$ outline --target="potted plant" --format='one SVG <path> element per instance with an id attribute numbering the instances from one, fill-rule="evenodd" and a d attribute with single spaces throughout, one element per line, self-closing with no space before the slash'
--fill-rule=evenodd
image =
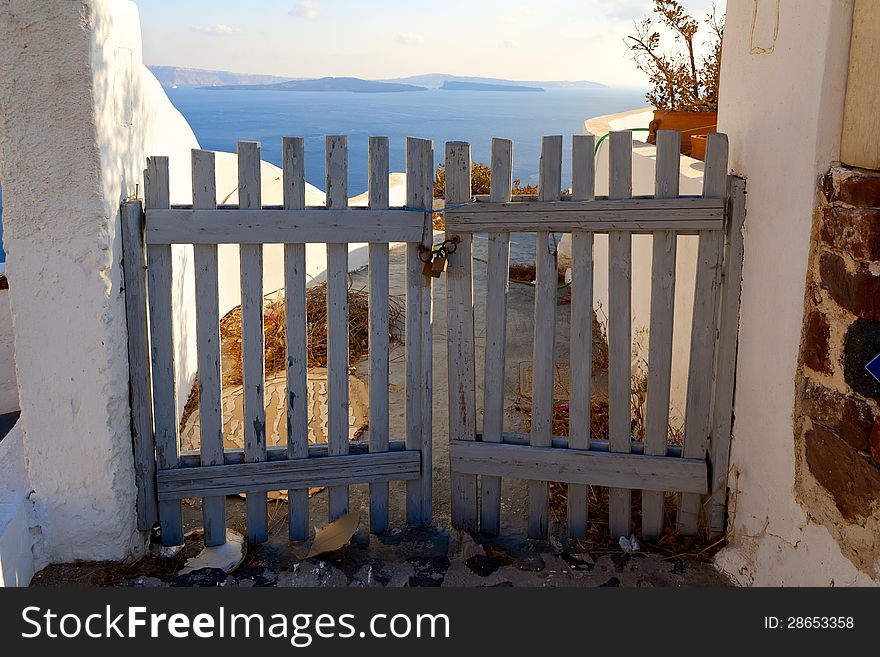
<path id="1" fill-rule="evenodd" d="M 648 142 L 654 143 L 657 129 L 678 130 L 682 132 L 681 153 L 688 155 L 704 155 L 706 135 L 716 129 L 721 49 L 723 34 L 723 18 L 719 18 L 714 8 L 704 21 L 707 26 L 708 38 L 702 45 L 702 54 L 698 54 L 700 22 L 689 15 L 678 0 L 654 0 L 654 17 L 647 16 L 636 24 L 635 34 L 627 37 L 626 42 L 637 67 L 648 75 L 652 88 L 645 97 L 655 107 L 654 120 L 650 123 Z M 663 51 L 663 39 L 659 27 L 668 36 L 672 36 L 675 47 Z"/>

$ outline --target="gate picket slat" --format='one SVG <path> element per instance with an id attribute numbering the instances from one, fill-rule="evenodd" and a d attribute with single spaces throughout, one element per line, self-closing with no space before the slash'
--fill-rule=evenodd
<path id="1" fill-rule="evenodd" d="M 150 370 L 150 353 L 147 308 L 147 281 L 146 252 L 143 239 L 144 223 L 143 206 L 139 200 L 125 201 L 121 207 L 121 222 L 123 245 L 124 281 L 128 343 L 131 422 L 137 492 L 137 525 L 139 531 L 149 531 L 158 519 L 156 495 L 156 463 L 154 447 L 152 412 L 152 380 Z"/>
<path id="2" fill-rule="evenodd" d="M 285 287 L 287 379 L 287 454 L 290 459 L 308 458 L 307 340 L 306 325 L 305 244 L 284 244 L 284 273 Z M 300 137 L 284 137 L 282 141 L 283 201 L 285 209 L 303 209 L 305 205 L 305 182 L 304 139 Z M 288 490 L 288 532 L 290 540 L 303 540 L 309 537 L 308 489 Z"/>
<path id="3" fill-rule="evenodd" d="M 348 453 L 349 432 L 349 413 L 348 374 L 349 362 L 348 308 L 348 245 L 344 243 L 327 243 L 327 326 L 328 392 L 328 443 L 330 455 L 343 455 Z M 328 209 L 346 208 L 348 203 L 348 145 L 346 136 L 327 136 L 326 141 L 326 201 Z M 328 506 L 329 520 L 333 521 L 349 511 L 349 486 L 335 486 L 328 489 Z"/>
<path id="4" fill-rule="evenodd" d="M 556 252 L 551 246 L 549 231 L 543 230 L 536 233 L 536 269 L 533 362 L 532 413 L 530 440 L 530 445 L 542 447 L 550 446 L 552 438 L 553 400 L 556 295 L 558 283 Z M 542 140 L 542 149 L 539 174 L 539 195 L 541 201 L 557 201 L 561 198 L 562 136 L 545 136 Z M 529 512 L 528 533 L 531 538 L 544 538 L 547 534 L 549 519 L 549 481 L 538 480 L 529 482 Z"/>
<path id="5" fill-rule="evenodd" d="M 387 243 L 370 243 L 368 272 L 369 282 L 369 356 L 370 365 L 369 386 L 369 440 L 370 452 L 386 452 L 389 447 L 389 354 L 389 253 Z M 389 137 L 369 137 L 368 190 L 369 209 L 387 209 L 389 205 Z M 389 486 L 387 482 L 370 483 L 370 530 L 375 533 L 386 531 L 388 527 Z"/>
<path id="6" fill-rule="evenodd" d="M 433 393 L 432 378 L 432 331 L 431 327 L 433 278 L 425 277 L 421 272 L 422 261 L 418 260 L 419 272 L 413 272 L 415 286 L 414 293 L 419 310 L 417 322 L 419 353 L 417 367 L 419 374 L 416 382 L 419 388 L 419 407 L 413 410 L 418 412 L 418 446 L 421 456 L 420 478 L 407 483 L 407 499 L 418 499 L 418 505 L 414 501 L 407 513 L 409 524 L 429 524 L 432 516 L 432 400 Z M 431 140 L 407 137 L 407 182 L 406 203 L 409 208 L 430 211 L 433 206 L 433 144 Z M 423 235 L 421 244 L 429 249 L 433 242 L 433 232 L 431 226 L 431 215 L 428 211 L 423 218 Z"/>
<path id="7" fill-rule="evenodd" d="M 406 367 L 405 384 L 405 396 L 406 444 L 408 449 L 418 449 L 421 442 L 421 403 L 422 383 L 420 374 L 421 366 L 421 293 L 419 279 L 422 275 L 422 264 L 419 258 L 418 244 L 410 242 L 406 244 L 405 333 Z M 421 493 L 418 481 L 411 481 L 406 483 L 406 507 L 407 523 L 417 524 L 421 518 L 420 497 Z M 414 144 L 409 138 L 406 145 L 407 163 L 407 194 L 406 203 L 408 207 L 414 202 L 414 182 L 417 152 L 413 152 Z"/>
<path id="8" fill-rule="evenodd" d="M 445 239 L 451 239 L 457 235 L 460 240 L 455 251 L 448 256 L 446 276 L 447 290 L 448 340 L 449 401 L 448 405 L 450 441 L 459 440 L 473 441 L 476 437 L 475 362 L 472 260 L 472 234 L 447 231 Z M 467 202 L 471 199 L 471 151 L 468 142 L 447 142 L 445 149 L 445 170 L 446 178 L 445 205 Z M 463 529 L 477 529 L 477 475 L 460 473 L 453 470 L 451 485 L 453 525 Z"/>
<path id="9" fill-rule="evenodd" d="M 422 315 L 421 359 L 422 373 L 422 420 L 421 443 L 421 474 L 420 478 L 421 494 L 421 525 L 430 525 L 433 517 L 433 334 L 432 326 L 433 316 L 433 281 L 425 280 L 422 289 L 421 311 Z M 427 178 L 429 182 L 427 199 L 433 206 L 433 142 L 429 141 L 429 156 L 425 159 L 431 163 L 429 174 Z M 433 231 L 429 229 L 425 241 L 433 241 Z M 425 217 L 429 225 L 432 220 L 430 214 Z"/>
<path id="10" fill-rule="evenodd" d="M 243 413 L 245 448 L 245 458 L 247 462 L 261 462 L 266 460 L 266 428 L 264 398 L 264 336 L 263 313 L 263 248 L 261 244 L 240 244 L 240 251 Z M 238 146 L 238 192 L 240 209 L 260 209 L 261 203 L 260 146 L 258 142 L 239 141 Z M 267 494 L 263 492 L 247 493 L 246 499 L 247 515 L 247 539 L 255 543 L 265 542 L 268 537 Z"/>
<path id="11" fill-rule="evenodd" d="M 699 236 L 689 371 L 687 393 L 683 456 L 690 458 L 706 458 L 710 426 L 711 398 L 715 351 L 721 252 L 723 232 L 717 231 L 700 231 Z M 727 176 L 728 144 L 726 135 L 712 132 L 708 137 L 703 189 L 703 196 L 707 198 L 724 198 L 727 192 Z M 682 535 L 694 535 L 698 530 L 702 499 L 700 495 L 684 492 L 680 498 L 677 522 Z"/>
<path id="12" fill-rule="evenodd" d="M 509 273 L 510 232 L 495 232 L 488 235 L 487 281 L 486 300 L 486 343 L 485 350 L 483 440 L 489 442 L 502 442 L 504 407 L 505 351 Z M 513 141 L 506 139 L 492 138 L 490 198 L 492 202 L 509 202 L 511 197 L 513 148 Z M 501 477 L 483 476 L 481 480 L 481 507 L 480 526 L 483 533 L 497 536 L 500 526 L 500 511 Z"/>
<path id="13" fill-rule="evenodd" d="M 224 464 L 221 369 L 219 323 L 218 269 L 217 247 L 213 245 L 193 245 L 194 259 L 197 325 L 197 349 L 199 382 L 200 451 L 202 466 Z M 215 155 L 212 151 L 192 149 L 192 175 L 193 207 L 197 209 L 211 209 L 216 207 Z M 225 497 L 219 496 L 202 499 L 202 509 L 206 546 L 218 546 L 226 542 Z"/>
<path id="14" fill-rule="evenodd" d="M 630 452 L 631 424 L 631 259 L 632 250 L 631 233 L 622 231 L 609 231 L 609 238 L 608 351 L 609 447 L 612 452 Z M 609 199 L 624 199 L 632 196 L 632 133 L 628 131 L 610 132 L 609 171 Z M 631 490 L 623 488 L 611 488 L 609 492 L 610 497 L 609 522 L 612 537 L 629 536 L 631 529 Z"/>
<path id="15" fill-rule="evenodd" d="M 150 335 L 153 390 L 153 411 L 157 469 L 169 469 L 179 467 L 178 423 L 175 364 L 173 342 L 172 279 L 172 253 L 170 245 L 149 245 L 147 249 Z M 167 157 L 150 157 L 147 162 L 145 185 L 146 221 L 149 221 L 149 209 L 166 209 L 170 207 L 169 161 Z M 181 505 L 179 500 L 158 502 L 158 511 L 163 545 L 183 545 L 183 529 Z"/>
<path id="16" fill-rule="evenodd" d="M 592 367 L 593 269 L 593 233 L 589 231 L 576 231 L 572 233 L 571 252 L 572 258 L 570 340 L 570 384 L 569 447 L 573 449 L 589 449 L 590 432 Z M 591 135 L 574 135 L 572 142 L 572 200 L 592 200 L 595 194 L 595 137 Z M 588 505 L 587 485 L 568 484 L 568 533 L 575 538 L 587 535 Z"/>
<path id="17" fill-rule="evenodd" d="M 674 231 L 658 231 L 653 234 L 652 274 L 648 365 L 647 402 L 645 425 L 645 454 L 662 455 L 666 453 L 669 413 L 673 335 L 677 236 Z M 655 198 L 676 198 L 679 192 L 680 147 L 681 135 L 678 131 L 658 130 L 656 142 Z M 664 492 L 642 490 L 642 534 L 645 541 L 655 541 L 662 535 L 664 514 Z"/>
<path id="18" fill-rule="evenodd" d="M 745 179 L 728 175 L 729 214 L 726 230 L 723 264 L 718 340 L 715 375 L 715 392 L 712 433 L 710 439 L 711 484 L 710 488 L 709 527 L 712 537 L 723 533 L 725 528 L 725 518 L 734 390 L 743 257 L 743 225 L 745 218 Z"/>

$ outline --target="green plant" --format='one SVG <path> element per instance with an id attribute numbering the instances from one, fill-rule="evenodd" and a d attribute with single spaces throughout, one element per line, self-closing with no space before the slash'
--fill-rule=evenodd
<path id="1" fill-rule="evenodd" d="M 481 162 L 472 163 L 471 182 L 471 195 L 480 195 L 489 194 L 491 189 L 491 167 Z M 445 190 L 445 166 L 442 162 L 437 168 L 433 184 L 433 198 L 444 198 Z M 534 185 L 522 185 L 520 179 L 514 179 L 511 191 L 513 195 L 524 195 L 537 194 L 538 188 Z"/>
<path id="2" fill-rule="evenodd" d="M 708 39 L 703 45 L 705 54 L 697 56 L 697 37 L 701 23 L 689 15 L 678 0 L 654 0 L 653 11 L 656 17 L 647 16 L 635 25 L 635 34 L 626 37 L 625 42 L 632 55 L 637 67 L 648 75 L 652 88 L 646 95 L 647 100 L 658 110 L 672 110 L 698 112 L 717 111 L 723 31 L 723 17 L 719 17 L 714 7 L 704 21 L 708 31 Z M 675 47 L 662 52 L 663 42 L 658 26 L 672 34 Z"/>

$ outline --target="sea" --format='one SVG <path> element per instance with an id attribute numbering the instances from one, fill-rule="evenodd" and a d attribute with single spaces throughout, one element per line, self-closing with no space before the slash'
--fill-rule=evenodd
<path id="1" fill-rule="evenodd" d="M 433 139 L 435 166 L 443 161 L 445 141 L 469 141 L 474 162 L 489 163 L 492 137 L 514 139 L 514 176 L 524 185 L 537 183 L 542 135 L 564 135 L 563 180 L 570 180 L 570 135 L 583 134 L 585 119 L 645 106 L 644 90 L 612 87 L 589 89 L 550 89 L 540 92 L 455 91 L 432 89 L 424 91 L 387 93 L 314 92 L 251 90 L 222 90 L 182 87 L 165 91 L 191 125 L 202 148 L 235 152 L 237 140 L 260 140 L 262 159 L 281 166 L 281 136 L 299 136 L 305 139 L 306 180 L 321 189 L 325 189 L 325 135 L 347 135 L 349 139 L 349 196 L 353 196 L 367 190 L 368 136 L 387 136 L 390 140 L 390 171 L 405 171 L 405 140 L 407 136 Z"/>
<path id="2" fill-rule="evenodd" d="M 318 92 L 251 90 L 227 90 L 193 87 L 165 88 L 172 103 L 189 122 L 202 148 L 234 152 L 238 140 L 260 140 L 262 159 L 281 166 L 282 136 L 299 136 L 305 139 L 306 179 L 321 190 L 325 188 L 325 135 L 349 135 L 349 196 L 355 196 L 367 190 L 368 136 L 390 137 L 390 171 L 405 171 L 405 138 L 411 136 L 434 140 L 435 166 L 443 161 L 445 141 L 469 141 L 474 162 L 489 162 L 493 136 L 514 140 L 514 177 L 524 185 L 537 183 L 542 135 L 564 135 L 563 184 L 570 179 L 570 135 L 583 134 L 585 119 L 645 106 L 644 89 L 609 87 L 585 89 L 549 88 L 542 92 L 458 91 L 431 89 L 425 91 L 386 93 Z M 5 262 L 5 254 L 0 249 L 0 262 Z"/>

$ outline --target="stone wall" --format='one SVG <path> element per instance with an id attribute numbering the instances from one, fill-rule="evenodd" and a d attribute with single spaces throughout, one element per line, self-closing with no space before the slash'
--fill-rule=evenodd
<path id="1" fill-rule="evenodd" d="M 796 493 L 810 519 L 827 527 L 845 555 L 858 569 L 875 578 L 880 576 L 880 440 L 880 385 L 864 367 L 880 350 L 880 174 L 836 166 L 822 178 L 814 221 L 810 265 L 808 270 L 803 335 L 798 373 L 795 424 L 797 459 Z"/>
<path id="2" fill-rule="evenodd" d="M 740 584 L 762 586 L 823 586 L 872 585 L 880 581 L 854 565 L 830 530 L 807 512 L 820 506 L 803 502 L 797 461 L 804 450 L 795 448 L 795 410 L 799 397 L 797 384 L 803 332 L 805 286 L 813 252 L 813 218 L 817 203 L 817 184 L 840 157 L 840 140 L 849 56 L 853 3 L 849 0 L 788 0 L 778 3 L 750 0 L 727 0 L 718 130 L 729 134 L 731 171 L 747 179 L 744 257 L 729 488 L 731 492 L 728 545 L 716 557 L 716 564 Z M 834 507 L 826 492 L 821 504 Z"/>

